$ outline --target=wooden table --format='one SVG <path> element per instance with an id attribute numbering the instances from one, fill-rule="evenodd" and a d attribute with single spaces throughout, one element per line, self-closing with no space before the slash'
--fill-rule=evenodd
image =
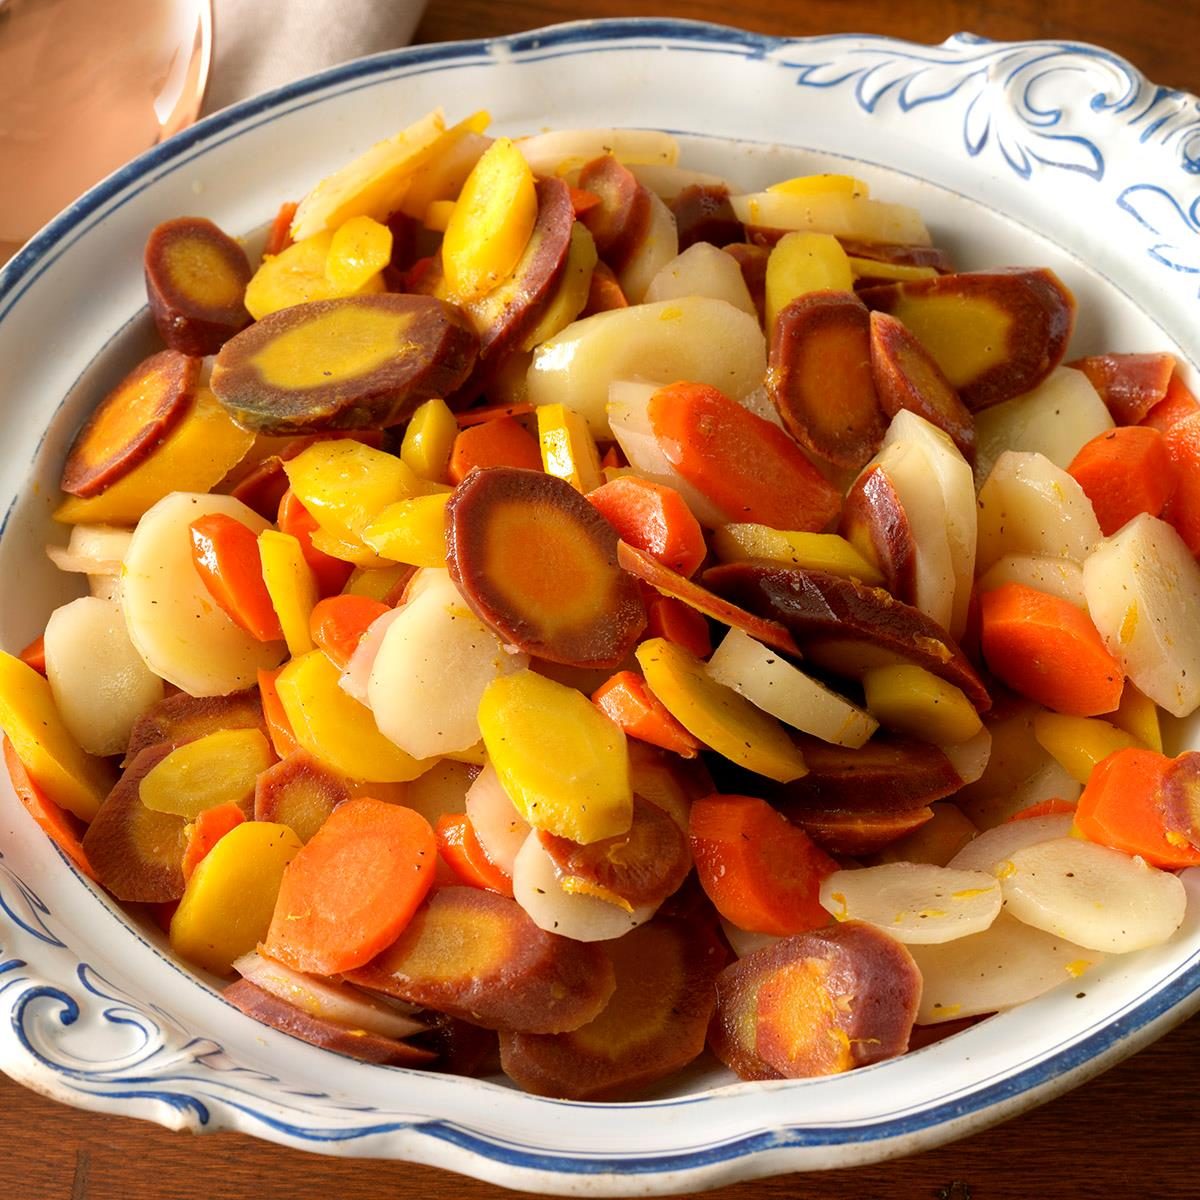
<path id="1" fill-rule="evenodd" d="M 1200 1168 L 1195 1164 L 1200 1026 L 1198 1017 L 1098 1080 L 1036 1111 L 951 1146 L 894 1163 L 821 1175 L 787 1177 L 713 1191 L 714 1200 L 760 1197 L 856 1200 L 1029 1200 L 1070 1196 L 1072 1200 L 1193 1199 L 1200 1195 Z M 143 1123 L 73 1111 L 26 1092 L 0 1076 L 0 1142 L 6 1160 L 0 1173 L 0 1200 L 227 1200 L 252 1196 L 256 1200 L 480 1200 L 505 1194 L 499 1188 L 405 1164 L 322 1159 L 224 1133 L 199 1143 Z M 1088 0 L 940 0 L 741 0 L 661 0 L 651 9 L 609 0 L 578 4 L 565 0 L 432 0 L 416 39 L 425 42 L 503 34 L 583 16 L 667 15 L 738 23 L 761 32 L 796 35 L 847 31 L 880 33 L 933 42 L 962 29 L 999 39 L 1066 38 L 1094 41 L 1126 56 L 1159 83 L 1200 91 L 1200 6 L 1192 0 L 1128 0 L 1110 5 Z"/>

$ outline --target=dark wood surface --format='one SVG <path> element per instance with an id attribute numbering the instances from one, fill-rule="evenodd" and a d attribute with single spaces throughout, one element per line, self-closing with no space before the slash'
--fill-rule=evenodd
<path id="1" fill-rule="evenodd" d="M 1194 1019 L 1135 1057 L 1065 1097 L 967 1140 L 901 1161 L 820 1175 L 786 1177 L 709 1192 L 715 1200 L 800 1200 L 1039 1200 L 1045 1196 L 1083 1200 L 1193 1200 L 1200 1195 L 1200 1082 L 1200 1019 Z M 224 1133 L 199 1142 L 143 1123 L 69 1110 L 23 1090 L 0 1076 L 0 1200 L 381 1200 L 482 1200 L 507 1194 L 495 1187 L 407 1164 L 322 1159 Z M 566 0 L 503 3 L 498 0 L 432 0 L 416 37 L 423 42 L 509 33 L 571 18 L 657 14 L 721 21 L 777 35 L 867 31 L 935 42 L 960 29 L 1000 39 L 1065 38 L 1097 42 L 1126 56 L 1158 83 L 1200 90 L 1200 4 L 1192 0 L 1055 0 L 756 0 L 735 4 L 713 0 L 662 0 L 652 8 L 608 0 L 577 5 Z"/>

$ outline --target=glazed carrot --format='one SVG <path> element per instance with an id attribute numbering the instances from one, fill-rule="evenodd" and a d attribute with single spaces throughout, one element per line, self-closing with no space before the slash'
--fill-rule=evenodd
<path id="1" fill-rule="evenodd" d="M 454 414 L 458 425 L 463 428 L 506 417 L 515 417 L 528 415 L 536 412 L 536 406 L 531 403 L 516 403 L 504 405 L 495 405 L 476 408 Z"/>
<path id="2" fill-rule="evenodd" d="M 210 595 L 234 622 L 257 640 L 265 642 L 282 639 L 283 631 L 263 579 L 261 559 L 256 535 L 243 523 L 223 513 L 211 513 L 191 523 L 192 561 Z"/>
<path id="3" fill-rule="evenodd" d="M 1091 501 L 1103 535 L 1110 536 L 1135 516 L 1145 512 L 1157 517 L 1163 510 L 1174 488 L 1174 472 L 1163 435 L 1152 427 L 1126 426 L 1105 431 L 1084 445 L 1067 468 Z"/>
<path id="4" fill-rule="evenodd" d="M 43 831 L 83 874 L 94 880 L 97 878 L 81 843 L 82 823 L 51 800 L 29 774 L 17 755 L 9 739 L 3 737 L 3 758 L 14 790 L 24 807 Z"/>
<path id="5" fill-rule="evenodd" d="M 983 594 L 981 601 L 981 641 L 984 659 L 992 672 L 1012 689 L 1056 711 L 1081 717 L 1113 712 L 1120 700 L 1124 679 L 1120 666 L 1109 654 L 1088 615 L 1068 601 L 1014 582 Z"/>
<path id="6" fill-rule="evenodd" d="M 1038 817 L 1071 813 L 1076 811 L 1076 804 L 1060 798 L 1051 798 L 1032 805 L 1020 811 L 1008 818 L 1009 822 Z"/>
<path id="7" fill-rule="evenodd" d="M 831 917 L 819 904 L 820 881 L 838 869 L 838 864 L 813 843 L 807 834 L 762 800 L 745 796 L 714 794 L 696 801 L 690 812 L 689 835 L 699 880 L 716 909 L 732 924 L 744 930 L 785 936 L 828 925 Z"/>
<path id="8" fill-rule="evenodd" d="M 438 818 L 435 829 L 439 855 L 454 875 L 453 884 L 461 884 L 493 891 L 508 897 L 513 897 L 512 879 L 492 863 L 481 846 L 467 815 L 446 813 Z"/>
<path id="9" fill-rule="evenodd" d="M 600 461 L 600 465 L 603 470 L 624 468 L 628 465 L 617 444 L 613 443 L 607 448 Z"/>
<path id="10" fill-rule="evenodd" d="M 1164 518 L 1175 527 L 1192 553 L 1200 556 L 1200 411 L 1174 423 L 1164 434 L 1166 452 L 1174 471 L 1176 484 L 1174 493 L 1166 505 L 1163 514 Z"/>
<path id="11" fill-rule="evenodd" d="M 179 906 L 179 900 L 173 900 L 164 902 L 150 903 L 148 907 L 155 922 L 164 933 L 169 935 L 171 923 L 175 913 Z"/>
<path id="12" fill-rule="evenodd" d="M 665 565 L 685 576 L 691 576 L 707 556 L 707 547 L 701 527 L 678 492 L 667 486 L 630 475 L 616 478 L 588 493 L 588 499 L 617 531 L 622 540 L 651 554 Z"/>
<path id="13" fill-rule="evenodd" d="M 277 692 L 275 682 L 282 668 L 271 670 L 259 670 L 257 674 L 260 699 L 270 741 L 275 752 L 281 760 L 299 749 L 299 745 Z"/>
<path id="14" fill-rule="evenodd" d="M 298 206 L 296 202 L 284 202 L 280 207 L 271 225 L 263 251 L 264 255 L 274 256 L 280 254 L 292 244 L 290 228 Z"/>
<path id="15" fill-rule="evenodd" d="M 190 878 L 196 867 L 223 836 L 246 819 L 240 807 L 233 803 L 227 803 L 202 811 L 188 828 L 187 842 L 182 863 L 182 871 L 185 880 Z"/>
<path id="16" fill-rule="evenodd" d="M 351 594 L 329 597 L 318 602 L 311 613 L 310 628 L 313 641 L 340 670 L 345 668 L 367 628 L 379 617 L 390 611 L 388 605 L 369 597 Z"/>
<path id="17" fill-rule="evenodd" d="M 18 657 L 25 663 L 44 676 L 46 672 L 46 666 L 44 637 L 39 635 L 21 651 Z"/>
<path id="18" fill-rule="evenodd" d="M 628 735 L 688 758 L 695 758 L 701 745 L 667 710 L 648 688 L 642 678 L 634 672 L 626 670 L 615 673 L 591 695 L 592 702 Z"/>
<path id="19" fill-rule="evenodd" d="M 1165 353 L 1143 354 L 1119 353 L 1087 357 L 1065 364 L 1084 373 L 1108 408 L 1117 425 L 1132 425 L 1142 421 L 1153 407 L 1165 399 L 1176 364 L 1175 356 Z"/>
<path id="20" fill-rule="evenodd" d="M 473 469 L 479 467 L 505 466 L 538 470 L 542 469 L 541 453 L 536 439 L 513 417 L 503 417 L 480 424 L 466 427 L 456 437 L 451 455 L 448 471 L 451 482 L 457 484 Z"/>
<path id="21" fill-rule="evenodd" d="M 277 524 L 280 531 L 296 537 L 300 544 L 305 560 L 316 578 L 318 593 L 323 597 L 340 593 L 353 571 L 353 565 L 326 554 L 312 545 L 312 535 L 320 526 L 289 487 L 280 501 L 277 516 Z"/>
<path id="22" fill-rule="evenodd" d="M 1165 434 L 1172 425 L 1186 418 L 1200 414 L 1200 403 L 1176 373 L 1171 379 L 1164 398 L 1144 417 L 1140 424 L 1154 428 Z"/>
<path id="23" fill-rule="evenodd" d="M 648 405 L 649 420 L 659 446 L 674 468 L 732 520 L 762 524 L 784 530 L 815 531 L 825 529 L 840 511 L 841 494 L 820 474 L 786 432 L 753 413 L 712 386 L 696 383 L 676 383 L 655 391 Z"/>
<path id="24" fill-rule="evenodd" d="M 268 521 L 274 521 L 280 505 L 288 488 L 288 481 L 283 464 L 283 458 L 278 455 L 269 455 L 243 476 L 231 490 L 232 495 Z"/>
<path id="25" fill-rule="evenodd" d="M 677 598 L 662 595 L 647 587 L 645 598 L 647 617 L 646 637 L 660 637 L 683 647 L 698 658 L 705 659 L 712 653 L 711 637 L 708 623 L 703 614 Z"/>
<path id="26" fill-rule="evenodd" d="M 628 302 L 613 272 L 603 261 L 596 263 L 590 282 L 588 297 L 580 316 L 584 317 L 605 311 L 628 307 Z"/>
<path id="27" fill-rule="evenodd" d="M 325 975 L 338 974 L 361 967 L 397 939 L 432 885 L 438 855 L 435 836 L 427 821 L 412 809 L 364 797 L 342 803 L 287 866 L 264 947 L 267 954 L 296 970 Z"/>
<path id="28" fill-rule="evenodd" d="M 602 198 L 592 191 L 569 185 L 570 198 L 573 211 L 576 217 L 600 204 Z"/>
<path id="29" fill-rule="evenodd" d="M 1154 751 L 1135 748 L 1115 751 L 1095 766 L 1076 808 L 1075 825 L 1087 839 L 1133 855 L 1139 855 L 1152 865 L 1169 870 L 1200 865 L 1200 852 L 1182 837 L 1170 835 L 1165 823 L 1161 800 L 1163 782 L 1175 760 Z"/>

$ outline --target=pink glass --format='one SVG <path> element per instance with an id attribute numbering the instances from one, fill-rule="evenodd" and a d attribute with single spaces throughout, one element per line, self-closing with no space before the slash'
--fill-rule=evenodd
<path id="1" fill-rule="evenodd" d="M 143 150 L 194 122 L 202 104 L 212 56 L 212 13 L 210 0 L 0 0 L 0 264 L 42 225 L 94 183 Z"/>

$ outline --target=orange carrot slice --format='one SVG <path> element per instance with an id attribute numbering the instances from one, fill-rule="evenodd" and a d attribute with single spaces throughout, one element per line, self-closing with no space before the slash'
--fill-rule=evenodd
<path id="1" fill-rule="evenodd" d="M 227 803 L 202 811 L 188 828 L 186 845 L 182 862 L 183 875 L 185 880 L 190 878 L 195 869 L 221 838 L 232 829 L 244 822 L 245 816 L 238 804 Z"/>
<path id="2" fill-rule="evenodd" d="M 541 471 L 542 465 L 541 454 L 537 441 L 516 419 L 510 416 L 465 426 L 455 439 L 448 469 L 449 478 L 456 484 L 462 481 L 471 470 L 478 468 L 504 466 Z"/>
<path id="3" fill-rule="evenodd" d="M 281 204 L 272 223 L 263 251 L 264 256 L 274 256 L 283 252 L 292 242 L 290 231 L 292 222 L 298 207 L 298 203 L 289 201 Z"/>
<path id="4" fill-rule="evenodd" d="M 29 666 L 44 676 L 46 675 L 46 663 L 44 637 L 40 634 L 22 650 L 18 657 Z"/>
<path id="5" fill-rule="evenodd" d="M 81 837 L 82 826 L 78 819 L 53 802 L 31 777 L 18 757 L 9 739 L 3 737 L 3 757 L 13 788 L 22 804 L 39 826 L 83 874 L 92 879 L 97 877 L 82 846 Z"/>
<path id="6" fill-rule="evenodd" d="M 623 476 L 610 481 L 589 493 L 588 500 L 596 506 L 625 542 L 649 553 L 671 569 L 690 577 L 707 557 L 707 547 L 701 527 L 678 492 L 667 486 L 634 476 Z"/>
<path id="7" fill-rule="evenodd" d="M 686 758 L 695 758 L 700 748 L 700 743 L 676 720 L 650 691 L 641 677 L 632 671 L 625 670 L 615 674 L 593 693 L 592 700 L 603 712 L 629 735 L 678 754 Z"/>
<path id="8" fill-rule="evenodd" d="M 1151 427 L 1126 426 L 1109 430 L 1092 439 L 1079 450 L 1068 469 L 1091 501 L 1102 532 L 1106 537 L 1112 535 L 1128 521 L 1143 512 L 1159 517 L 1174 489 L 1175 474 L 1164 436 Z"/>
<path id="9" fill-rule="evenodd" d="M 664 638 L 687 649 L 698 658 L 707 659 L 712 651 L 711 636 L 707 620 L 702 613 L 674 597 L 658 594 L 648 588 L 649 594 L 645 599 L 647 614 L 647 636 Z"/>
<path id="10" fill-rule="evenodd" d="M 1112 753 L 1095 766 L 1075 810 L 1075 823 L 1080 833 L 1090 840 L 1131 855 L 1139 855 L 1152 865 L 1170 870 L 1200 865 L 1200 850 L 1168 827 L 1163 802 L 1166 781 L 1177 761 L 1151 750 L 1127 748 Z"/>
<path id="11" fill-rule="evenodd" d="M 257 675 L 263 715 L 268 736 L 275 752 L 282 760 L 300 748 L 275 686 L 275 682 L 283 668 L 278 668 L 273 670 L 259 670 Z"/>
<path id="12" fill-rule="evenodd" d="M 467 814 L 447 814 L 438 818 L 435 831 L 439 852 L 456 877 L 457 882 L 473 887 L 486 889 L 508 897 L 513 896 L 512 879 L 493 864 L 480 844 Z"/>
<path id="13" fill-rule="evenodd" d="M 713 794 L 692 804 L 689 835 L 701 885 L 721 915 L 740 929 L 785 936 L 824 926 L 830 922 L 829 914 L 819 904 L 821 879 L 839 868 L 836 862 L 816 846 L 809 836 L 762 800 L 746 796 Z"/>
<path id="14" fill-rule="evenodd" d="M 1120 666 L 1109 653 L 1089 616 L 1070 602 L 1014 582 L 983 594 L 981 601 L 981 644 L 985 660 L 994 674 L 1016 691 L 1056 711 L 1079 716 L 1091 716 L 1113 712 L 1119 704 L 1125 678 Z"/>
<path id="15" fill-rule="evenodd" d="M 1200 412 L 1173 423 L 1164 436 L 1165 447 L 1172 466 L 1176 484 L 1174 493 L 1166 504 L 1163 515 L 1177 530 L 1192 553 L 1200 556 Z"/>
<path id="16" fill-rule="evenodd" d="M 278 506 L 277 524 L 280 531 L 295 537 L 300 543 L 302 553 L 316 580 L 319 594 L 323 597 L 339 593 L 346 584 L 354 568 L 352 564 L 335 558 L 316 548 L 312 542 L 312 534 L 319 529 L 319 524 L 289 487 L 284 494 Z"/>
<path id="17" fill-rule="evenodd" d="M 267 642 L 282 639 L 283 632 L 264 581 L 257 536 L 248 526 L 223 513 L 211 513 L 193 522 L 190 527 L 193 564 L 213 599 L 237 625 L 259 641 Z"/>
<path id="18" fill-rule="evenodd" d="M 339 974 L 364 965 L 398 938 L 432 885 L 437 855 L 433 831 L 422 816 L 410 809 L 364 797 L 342 803 L 286 868 L 264 952 L 297 970 L 326 975 Z"/>
<path id="19" fill-rule="evenodd" d="M 344 670 L 368 627 L 377 619 L 390 611 L 389 606 L 370 597 L 348 594 L 324 598 L 313 609 L 310 620 L 311 635 L 314 642 L 338 668 Z"/>
<path id="20" fill-rule="evenodd" d="M 754 522 L 785 530 L 814 531 L 825 529 L 840 511 L 840 493 L 816 470 L 793 440 L 778 427 L 752 413 L 711 386 L 695 383 L 679 383 L 658 390 L 649 401 L 648 414 L 657 441 L 672 466 L 719 507 L 731 521 Z"/>

